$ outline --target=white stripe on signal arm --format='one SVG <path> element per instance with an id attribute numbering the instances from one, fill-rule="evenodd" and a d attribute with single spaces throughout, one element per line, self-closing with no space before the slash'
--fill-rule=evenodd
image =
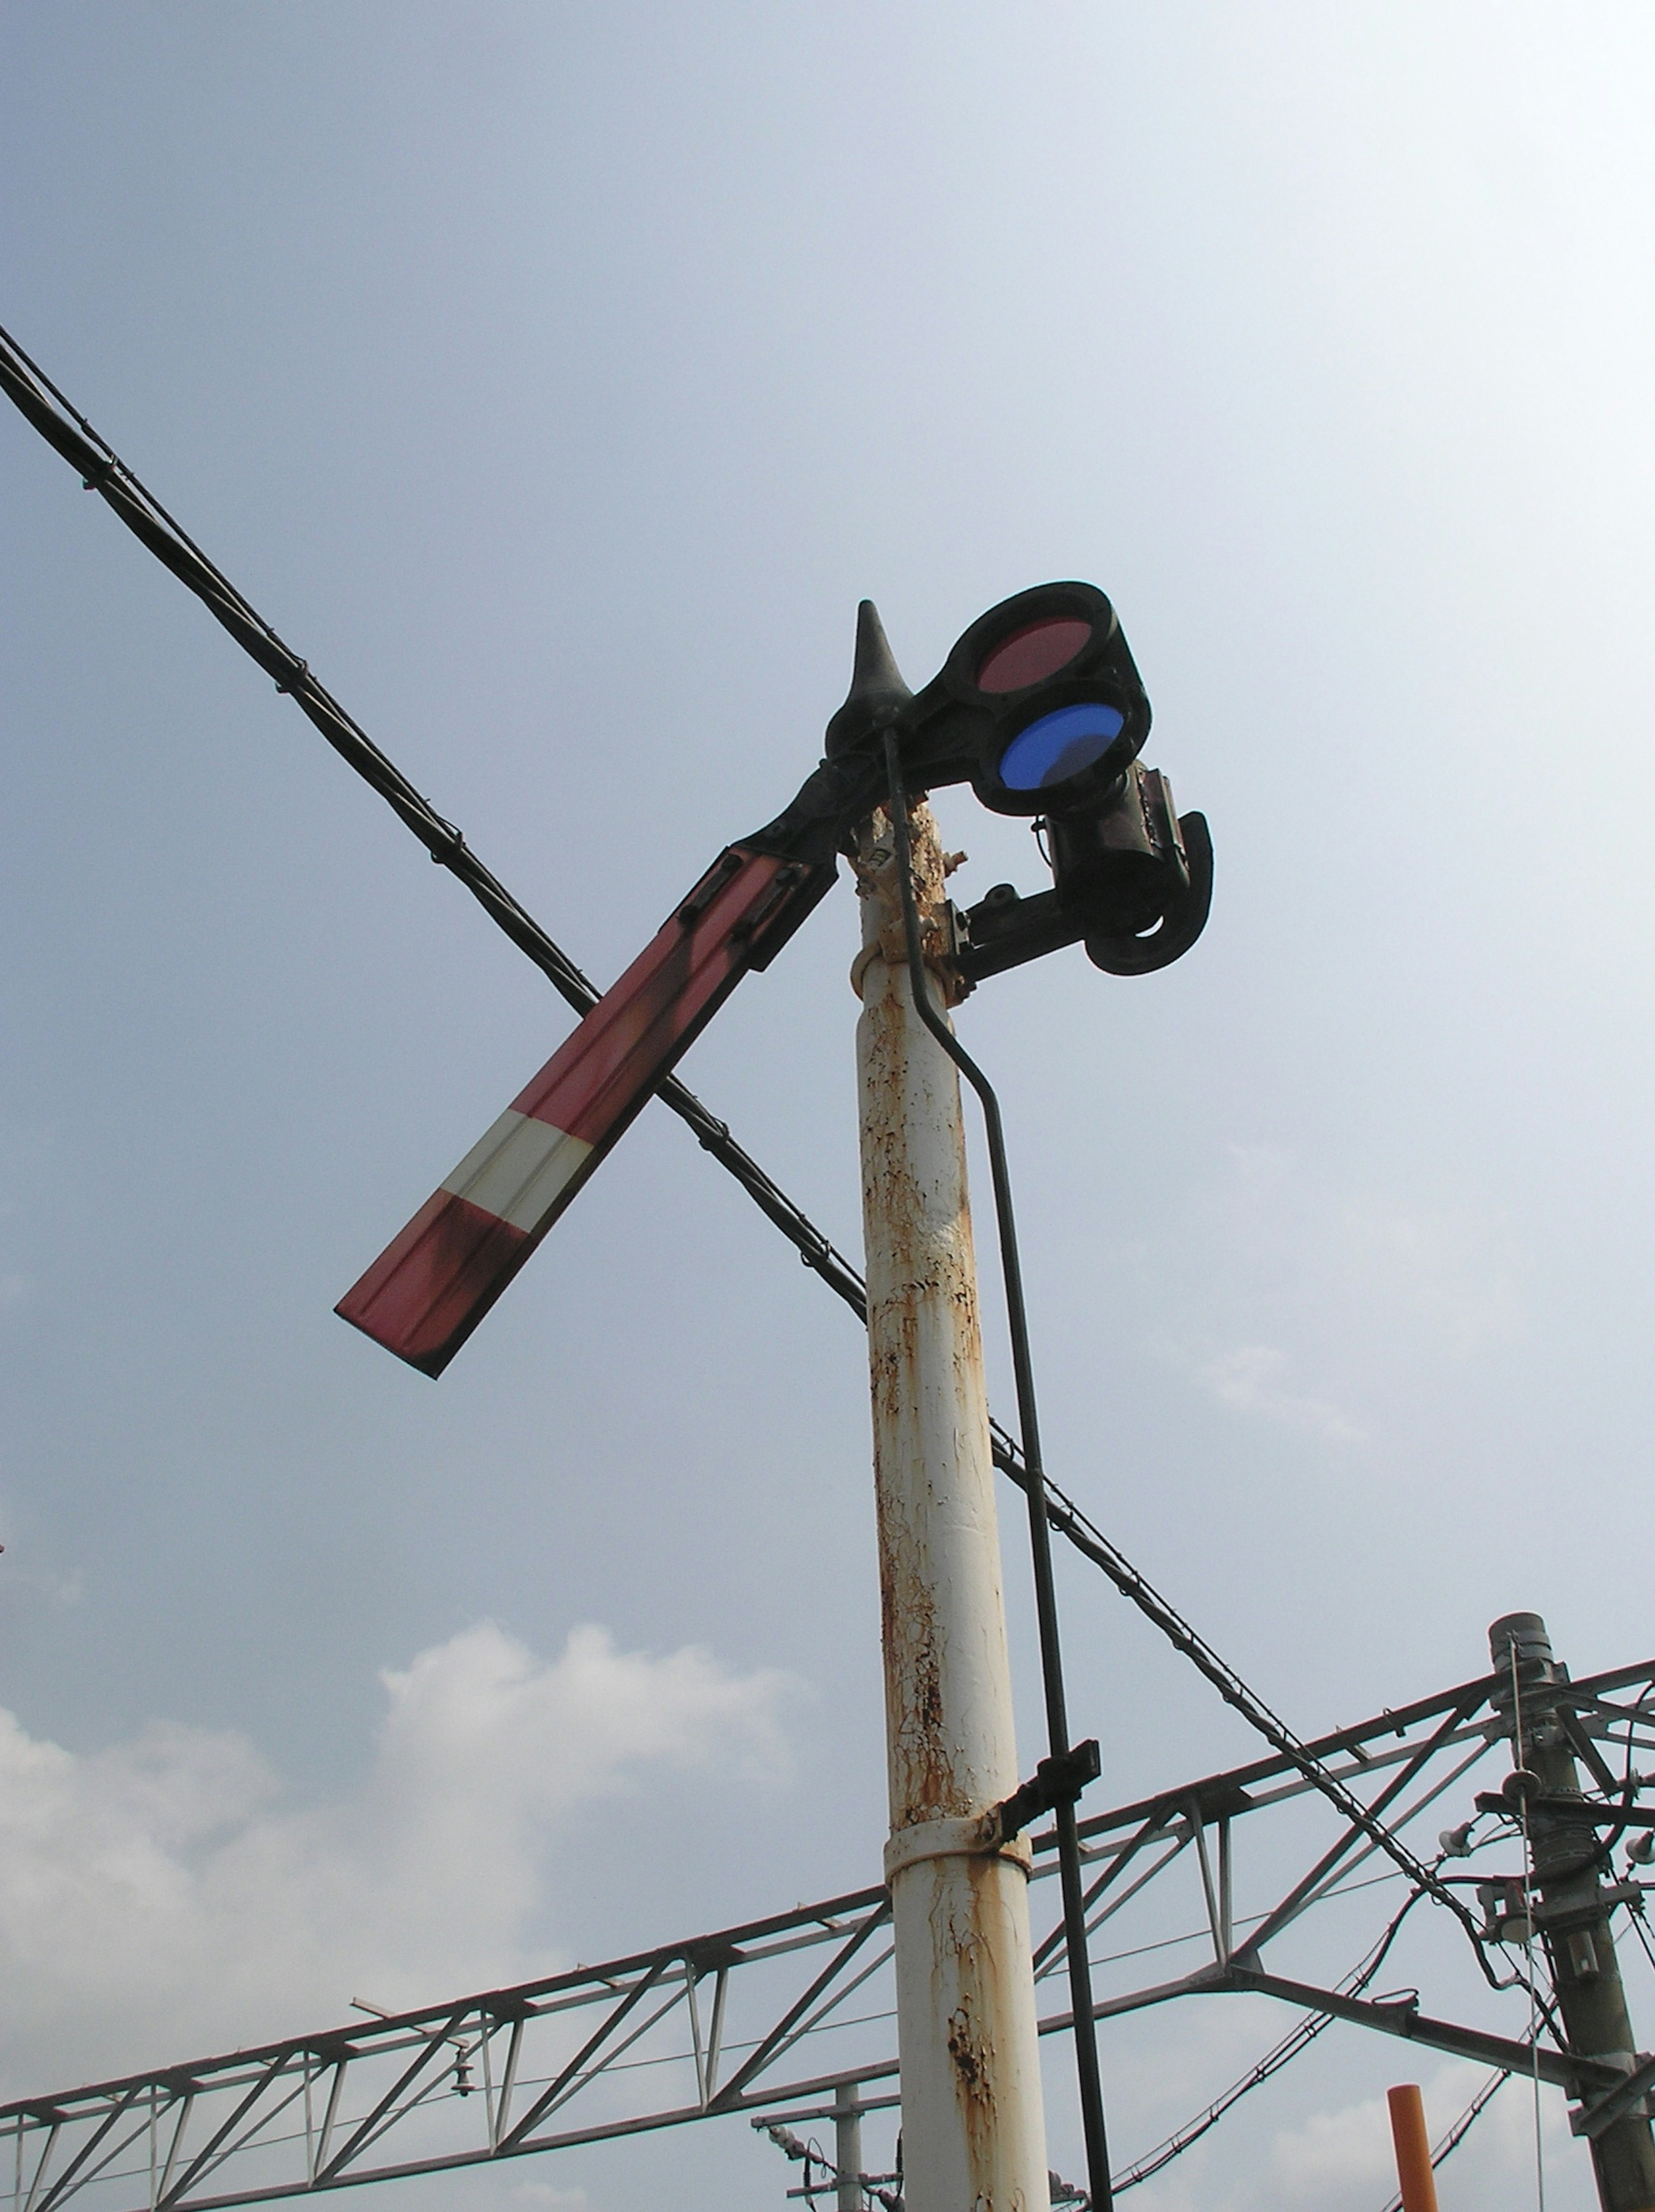
<path id="1" fill-rule="evenodd" d="M 526 1234 L 537 1230 L 567 1184 L 576 1176 L 593 1149 L 589 1142 L 508 1108 L 440 1187 L 444 1192 L 459 1198 Z"/>

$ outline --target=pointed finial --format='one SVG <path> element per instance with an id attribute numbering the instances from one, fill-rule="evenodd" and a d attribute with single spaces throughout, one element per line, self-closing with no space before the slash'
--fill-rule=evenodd
<path id="1" fill-rule="evenodd" d="M 875 605 L 870 599 L 859 604 L 853 677 L 846 699 L 827 726 L 825 750 L 830 759 L 858 740 L 872 727 L 881 709 L 894 709 L 906 703 L 913 696 L 896 664 Z"/>

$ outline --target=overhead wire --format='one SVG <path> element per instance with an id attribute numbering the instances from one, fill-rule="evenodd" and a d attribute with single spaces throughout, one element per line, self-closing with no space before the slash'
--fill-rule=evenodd
<path id="1" fill-rule="evenodd" d="M 1284 2068 L 1333 2021 L 1332 2014 L 1310 2014 L 1208 2107 L 1113 2179 L 1117 2196 L 1160 2172 L 1212 2129 L 1241 2099 Z M 1372 1981 L 1392 1945 L 1406 1916 L 1426 1892 L 1416 1887 L 1400 1908 L 1365 1961 L 1339 1985 L 1343 1994 L 1357 1995 Z M 1484 2109 L 1511 2075 L 1505 2068 L 1492 2075 L 1432 2152 L 1433 2169 L 1440 2166 L 1468 2134 Z M 1400 2199 L 1392 2199 L 1385 2212 L 1402 2212 Z M 1531 2039 L 1537 2056 L 1537 2023 L 1531 2021 Z M 1543 2010 L 1543 2002 L 1530 1983 L 1530 1996 Z"/>
<path id="2" fill-rule="evenodd" d="M 1567 2040 L 1554 1998 L 1549 1998 L 1532 1970 L 1533 1963 L 1531 1954 L 1524 1964 L 1512 1963 L 1510 1979 L 1495 1984 L 1502 1990 L 1523 1989 L 1559 2051 L 1567 2051 Z M 1522 1838 L 1522 1829 L 1510 1819 L 1503 1819 L 1465 1852 L 1467 1857 L 1494 1843 Z M 1512 1948 L 1503 1936 L 1484 1938 L 1497 1942 L 1509 1954 Z"/>
<path id="3" fill-rule="evenodd" d="M 1380 1819 L 1377 1819 L 1153 1587 L 1047 1474 L 1044 1482 L 1050 1525 L 1103 1571 L 1117 1587 L 1201 1673 L 1232 1707 L 1340 1812 L 1342 1817 L 1387 1854 L 1402 1873 L 1456 1915 L 1469 1936 L 1486 1978 L 1494 1987 L 1499 1984 L 1486 1956 L 1475 1917 Z M 991 1424 L 995 1462 L 1026 1492 L 1031 1480 L 1016 1443 L 997 1422 Z"/>
<path id="4" fill-rule="evenodd" d="M 28 422 L 252 658 L 298 706 L 335 751 L 380 794 L 436 862 L 449 872 L 579 1014 L 585 1015 L 601 996 L 595 985 L 475 854 L 458 827 L 441 815 L 343 707 L 10 335 L 0 328 L 0 386 Z M 1047 1474 L 1044 1510 L 1050 1527 L 1097 1566 L 1242 1717 L 1353 1823 L 1463 1920 L 1491 1982 L 1474 1920 L 1258 1698 Z M 860 1273 L 733 1136 L 728 1127 L 675 1077 L 667 1077 L 657 1093 L 792 1243 L 801 1259 L 865 1323 L 866 1287 Z M 995 1463 L 1027 1494 L 1035 1485 L 1018 1441 L 996 1422 L 991 1431 Z"/>
<path id="5" fill-rule="evenodd" d="M 312 673 L 307 662 L 289 647 L 9 334 L 0 329 L 0 386 L 40 434 L 81 474 L 85 489 L 97 492 L 138 539 L 194 594 L 237 643 L 295 702 L 331 746 L 389 805 L 436 862 L 467 890 L 504 933 L 537 965 L 577 1014 L 584 1015 L 601 997 L 597 987 L 476 855 L 456 825 L 443 817 Z M 801 1259 L 861 1317 L 866 1316 L 865 1292 L 858 1272 L 732 1135 L 729 1128 L 675 1077 L 667 1077 L 658 1094 L 795 1247 Z"/>
<path id="6" fill-rule="evenodd" d="M 1243 2098 L 1281 2070 L 1331 2024 L 1335 2015 L 1326 2012 L 1310 2014 L 1202 2112 L 1114 2178 L 1112 2187 L 1117 2196 L 1160 2172 L 1214 2128 Z M 1337 1985 L 1342 1994 L 1357 1996 L 1373 1980 L 1411 1908 L 1425 1892 L 1416 1887 L 1404 1902 L 1369 1953 Z"/>
<path id="7" fill-rule="evenodd" d="M 1307 2015 L 1247 2072 L 1196 2116 L 1113 2178 L 1113 2191 L 1117 2197 L 1157 2175 L 1214 2128 L 1246 2095 L 1280 2071 L 1332 2024 L 1333 2014 L 1323 2013 Z"/>
<path id="8" fill-rule="evenodd" d="M 1655 1970 L 1655 1948 L 1652 1948 L 1651 1942 L 1644 1924 L 1644 1913 L 1640 1908 L 1628 1911 L 1628 1918 L 1637 1940 L 1652 1970 Z"/>

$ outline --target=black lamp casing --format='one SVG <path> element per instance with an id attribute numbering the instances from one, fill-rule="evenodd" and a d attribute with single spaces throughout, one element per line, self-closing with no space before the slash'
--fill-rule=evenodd
<path id="1" fill-rule="evenodd" d="M 855 826 L 885 795 L 885 732 L 895 733 L 909 793 L 969 782 L 983 805 L 998 813 L 1044 818 L 1055 888 L 1025 898 L 1001 884 L 958 920 L 956 966 L 968 983 L 1080 940 L 1094 964 L 1117 974 L 1144 973 L 1172 961 L 1200 935 L 1211 897 L 1211 846 L 1202 816 L 1176 817 L 1165 778 L 1137 760 L 1151 726 L 1151 706 L 1111 603 L 1096 586 L 1074 580 L 1040 585 L 1003 601 L 967 627 L 934 679 L 916 694 L 904 682 L 871 601 L 859 610 L 855 666 L 849 694 L 827 726 L 824 761 L 785 813 L 743 844 L 831 870 L 833 852 L 850 850 Z M 1008 785 L 1000 771 L 1010 747 L 1032 725 L 1067 707 L 1110 707 L 1120 718 L 1120 731 L 1078 772 L 1033 789 Z M 1006 676 L 1027 667 L 1031 680 L 1002 688 Z"/>
<path id="2" fill-rule="evenodd" d="M 1062 707 L 1093 702 L 1114 708 L 1123 719 L 1121 732 L 1100 758 L 1062 786 L 1064 801 L 1083 802 L 1100 797 L 1117 783 L 1148 736 L 1150 704 L 1110 599 L 1092 585 L 1068 580 L 1037 586 L 1002 602 L 974 622 L 955 643 L 938 675 L 917 694 L 907 695 L 871 608 L 859 636 L 859 678 L 844 705 L 828 724 L 825 750 L 829 763 L 846 761 L 867 748 L 873 729 L 893 725 L 900 733 L 904 775 L 916 790 L 970 781 L 980 801 L 995 811 L 1028 816 L 1049 812 L 1056 790 L 1023 790 L 1007 786 L 998 771 L 1008 747 L 1032 723 Z M 1013 690 L 987 690 L 978 679 L 996 653 L 1023 633 L 1057 622 L 1073 623 L 1090 633 L 1059 668 Z"/>
<path id="3" fill-rule="evenodd" d="M 1005 784 L 999 766 L 1013 742 L 1032 723 L 1064 707 L 1095 703 L 1111 707 L 1123 717 L 1121 732 L 1099 758 L 1060 787 L 1065 806 L 1096 802 L 1111 790 L 1147 741 L 1152 718 L 1148 699 L 1111 603 L 1095 586 L 1062 581 L 1033 588 L 1001 603 L 971 624 L 955 644 L 936 682 L 957 704 L 981 723 L 970 780 L 979 800 L 994 811 L 1032 816 L 1049 812 L 1058 790 L 1024 789 Z M 984 690 L 978 677 L 995 655 L 1021 635 L 1065 620 L 1088 624 L 1092 635 L 1078 651 L 1053 672 L 1012 690 Z"/>

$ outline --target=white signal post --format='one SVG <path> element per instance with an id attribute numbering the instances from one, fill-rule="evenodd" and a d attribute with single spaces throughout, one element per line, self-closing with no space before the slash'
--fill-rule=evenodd
<path id="1" fill-rule="evenodd" d="M 1001 1843 L 994 1808 L 1019 1785 L 988 1412 L 958 1076 L 913 1007 L 892 840 L 883 812 L 861 831 L 858 867 L 864 946 L 852 975 L 863 1006 L 856 1033 L 891 1824 L 885 1864 L 893 1903 L 905 2202 L 909 2212 L 1044 2212 L 1049 2195 L 1028 1908 L 1026 1838 Z M 944 866 L 929 807 L 911 808 L 915 885 L 928 951 L 940 939 Z M 941 1005 L 948 995 L 940 966 L 931 977 Z"/>

